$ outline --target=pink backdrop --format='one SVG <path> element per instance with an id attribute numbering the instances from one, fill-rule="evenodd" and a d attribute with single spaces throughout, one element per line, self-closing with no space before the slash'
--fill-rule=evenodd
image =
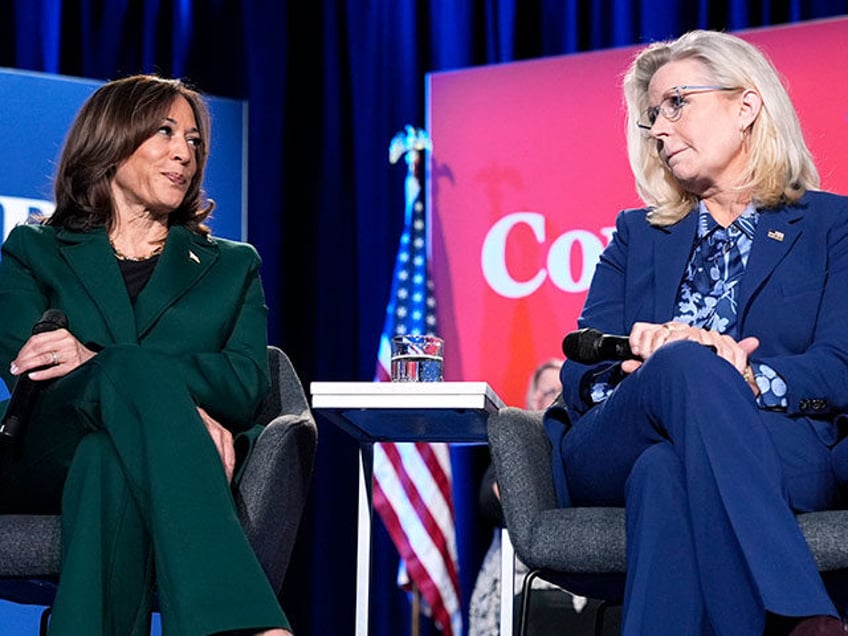
<path id="1" fill-rule="evenodd" d="M 434 145 L 428 182 L 431 211 L 431 266 L 435 284 L 441 335 L 446 339 L 445 380 L 486 380 L 508 404 L 523 406 L 528 376 L 542 359 L 560 356 L 562 335 L 574 329 L 599 252 L 607 244 L 618 209 L 640 205 L 626 158 L 621 76 L 640 46 L 435 74 L 428 76 L 429 109 L 427 127 Z M 765 51 L 785 78 L 822 177 L 823 189 L 848 194 L 848 51 L 848 17 L 739 33 Z"/>

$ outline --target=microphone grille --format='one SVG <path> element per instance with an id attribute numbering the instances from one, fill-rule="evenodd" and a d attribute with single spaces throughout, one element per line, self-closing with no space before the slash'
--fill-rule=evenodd
<path id="1" fill-rule="evenodd" d="M 566 357 L 580 363 L 591 364 L 598 361 L 598 343 L 603 335 L 600 331 L 590 328 L 584 328 L 567 334 L 563 340 L 562 349 Z"/>

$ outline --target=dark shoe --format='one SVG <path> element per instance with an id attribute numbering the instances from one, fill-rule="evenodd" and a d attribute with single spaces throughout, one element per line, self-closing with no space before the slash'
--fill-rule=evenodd
<path id="1" fill-rule="evenodd" d="M 800 620 L 797 624 L 791 631 L 789 636 L 845 636 L 846 632 L 840 620 L 830 616 L 814 616 Z"/>

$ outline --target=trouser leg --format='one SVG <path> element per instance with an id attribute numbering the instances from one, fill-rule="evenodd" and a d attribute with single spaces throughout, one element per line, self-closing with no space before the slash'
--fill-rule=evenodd
<path id="1" fill-rule="evenodd" d="M 627 578 L 621 631 L 624 636 L 644 634 L 674 634 L 680 636 L 698 636 L 704 632 L 704 608 L 695 553 L 683 467 L 669 443 L 657 443 L 643 452 L 634 465 L 626 484 L 626 525 L 628 546 L 627 569 L 632 575 Z"/>
<path id="2" fill-rule="evenodd" d="M 745 626 L 743 633 L 760 633 L 766 610 L 789 616 L 835 613 L 787 500 L 780 459 L 748 387 L 733 367 L 699 345 L 683 342 L 661 347 L 636 373 L 621 384 L 607 402 L 583 417 L 565 439 L 564 458 L 570 491 L 576 503 L 619 503 L 623 501 L 624 483 L 639 455 L 656 443 L 670 443 L 683 467 L 700 585 L 709 618 L 718 633 L 739 633 L 738 626 Z M 636 549 L 629 541 L 628 550 Z"/>
<path id="3" fill-rule="evenodd" d="M 53 388 L 49 405 L 40 410 L 32 431 L 39 436 L 28 439 L 28 460 L 15 477 L 16 483 L 36 486 L 38 465 L 49 466 L 51 478 L 70 462 L 76 441 L 93 431 L 103 431 L 110 440 L 128 490 L 143 521 L 143 526 L 153 550 L 164 634 L 184 636 L 214 633 L 227 630 L 284 626 L 288 625 L 274 594 L 242 530 L 218 453 L 182 380 L 167 358 L 132 345 L 109 347 Z M 93 569 L 89 576 L 100 576 L 104 563 L 88 560 L 82 543 L 70 543 L 65 550 L 65 560 Z M 120 549 L 137 550 L 126 541 L 114 541 Z M 62 614 L 53 618 L 57 628 L 61 625 Z M 66 582 L 60 579 L 60 595 Z M 133 559 L 122 554 L 115 559 Z M 48 427 L 55 435 L 44 435 Z M 88 531 L 75 528 L 72 533 Z"/>
<path id="4" fill-rule="evenodd" d="M 54 605 L 50 636 L 81 636 L 93 634 L 140 636 L 149 634 L 153 576 L 153 560 L 148 534 L 137 506 L 127 486 L 122 467 L 109 437 L 103 431 L 89 433 L 79 444 L 65 485 L 62 512 L 63 561 L 62 580 Z"/>
<path id="5" fill-rule="evenodd" d="M 286 624 L 276 598 L 241 528 L 219 456 L 184 385 L 167 360 L 135 347 L 112 348 L 109 355 L 98 361 L 102 366 L 97 398 L 100 419 L 119 453 L 131 488 L 148 523 L 153 541 L 164 632 L 168 634 L 205 634 L 237 628 L 282 626 Z"/>

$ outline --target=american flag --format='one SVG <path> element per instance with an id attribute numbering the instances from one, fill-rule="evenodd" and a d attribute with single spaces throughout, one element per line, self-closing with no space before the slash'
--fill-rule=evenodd
<path id="1" fill-rule="evenodd" d="M 373 502 L 399 553 L 411 583 L 420 591 L 425 607 L 445 636 L 461 636 L 462 624 L 450 459 L 447 444 L 409 443 L 382 443 L 375 445 L 373 467 Z M 420 177 L 423 152 L 431 147 L 425 131 L 408 126 L 391 141 L 390 158 L 393 163 L 403 156 L 408 167 L 405 183 L 405 225 L 401 238 L 378 356 L 376 379 L 383 382 L 390 379 L 391 336 L 402 334 L 435 334 L 437 326 L 432 282 L 428 276 L 426 218 Z"/>

